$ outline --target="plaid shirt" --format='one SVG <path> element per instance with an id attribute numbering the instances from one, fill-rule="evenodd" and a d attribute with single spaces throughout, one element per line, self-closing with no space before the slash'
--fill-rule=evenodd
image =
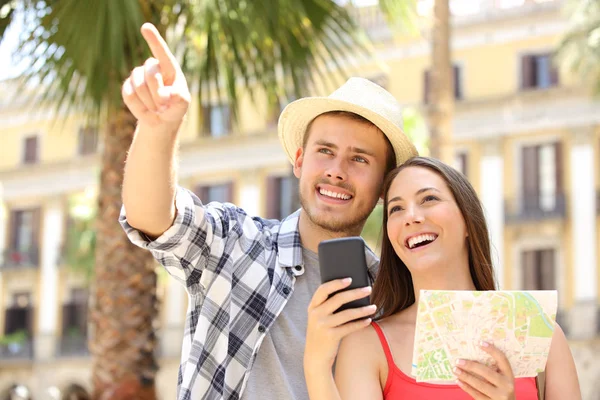
<path id="1" fill-rule="evenodd" d="M 177 215 L 172 227 L 153 242 L 129 225 L 123 208 L 119 220 L 132 242 L 141 247 L 148 249 L 173 277 L 185 285 L 189 294 L 190 306 L 186 321 L 178 383 L 177 400 L 206 399 L 239 399 L 247 381 L 250 369 L 263 339 L 292 294 L 296 277 L 303 274 L 302 249 L 298 229 L 299 211 L 280 221 L 248 216 L 243 210 L 230 203 L 211 203 L 205 206 L 194 194 L 184 188 L 178 188 L 176 198 Z M 369 249 L 366 258 L 371 271 L 377 266 L 378 260 Z"/>

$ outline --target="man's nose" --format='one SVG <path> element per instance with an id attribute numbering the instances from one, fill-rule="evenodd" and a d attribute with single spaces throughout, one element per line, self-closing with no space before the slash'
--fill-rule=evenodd
<path id="1" fill-rule="evenodd" d="M 328 178 L 336 180 L 345 181 L 347 178 L 347 169 L 346 162 L 341 159 L 335 159 L 334 161 L 333 159 L 325 172 Z"/>

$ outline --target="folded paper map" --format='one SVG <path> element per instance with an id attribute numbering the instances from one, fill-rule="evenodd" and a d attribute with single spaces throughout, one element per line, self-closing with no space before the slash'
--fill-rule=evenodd
<path id="1" fill-rule="evenodd" d="M 504 352 L 510 362 L 515 377 L 534 377 L 545 368 L 554 328 L 557 308 L 557 291 L 445 291 L 421 290 L 419 299 L 412 366 L 412 374 L 418 382 L 434 382 L 453 381 L 457 378 L 452 372 L 457 359 L 475 360 L 490 366 L 495 361 L 479 347 L 482 341 L 488 341 Z"/>

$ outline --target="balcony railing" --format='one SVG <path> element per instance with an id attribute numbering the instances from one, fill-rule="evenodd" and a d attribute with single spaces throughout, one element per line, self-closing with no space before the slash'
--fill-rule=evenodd
<path id="1" fill-rule="evenodd" d="M 81 334 L 69 334 L 68 332 L 61 336 L 58 342 L 57 355 L 59 357 L 85 357 L 89 355 L 88 342 L 87 335 Z"/>
<path id="2" fill-rule="evenodd" d="M 33 342 L 30 337 L 23 340 L 15 341 L 8 343 L 4 343 L 0 344 L 0 362 L 6 361 L 10 361 L 33 360 Z"/>
<path id="3" fill-rule="evenodd" d="M 25 251 L 16 249 L 8 249 L 3 252 L 3 256 L 0 262 L 0 268 L 6 269 L 13 268 L 35 268 L 39 266 L 39 248 L 33 248 Z"/>
<path id="4" fill-rule="evenodd" d="M 525 194 L 518 198 L 505 201 L 505 218 L 507 223 L 512 222 L 538 221 L 550 219 L 561 219 L 566 217 L 566 201 L 564 193 L 553 193 L 548 195 L 536 194 Z"/>

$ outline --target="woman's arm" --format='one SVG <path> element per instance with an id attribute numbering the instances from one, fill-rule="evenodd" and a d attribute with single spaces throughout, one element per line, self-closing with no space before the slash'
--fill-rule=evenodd
<path id="1" fill-rule="evenodd" d="M 339 391 L 341 399 L 346 400 L 360 399 L 379 400 L 383 399 L 383 392 L 380 381 L 380 364 L 385 365 L 385 356 L 382 349 L 374 329 L 369 327 L 360 331 L 354 333 L 344 338 L 341 343 L 335 367 L 335 382 Z"/>
<path id="2" fill-rule="evenodd" d="M 565 336 L 560 326 L 556 323 L 546 367 L 545 390 L 545 400 L 554 400 L 567 399 L 579 400 L 582 398 L 576 369 L 572 355 Z"/>

